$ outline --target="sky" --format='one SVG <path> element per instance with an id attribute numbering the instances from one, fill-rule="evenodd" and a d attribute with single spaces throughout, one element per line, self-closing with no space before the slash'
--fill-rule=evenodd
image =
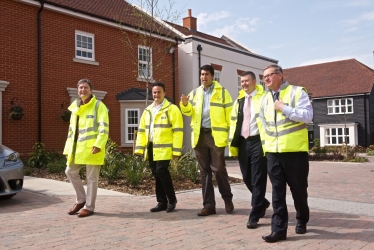
<path id="1" fill-rule="evenodd" d="M 219 37 L 225 35 L 245 46 L 253 52 L 279 61 L 279 65 L 284 68 L 288 68 L 354 58 L 369 67 L 374 68 L 374 0 L 253 0 L 217 0 L 213 1 L 191 0 L 176 0 L 172 10 L 180 13 L 180 19 L 175 22 L 182 25 L 182 18 L 187 16 L 187 9 L 192 9 L 192 16 L 197 18 L 197 27 L 198 31 Z M 158 0 L 161 7 L 169 5 L 169 0 Z"/>

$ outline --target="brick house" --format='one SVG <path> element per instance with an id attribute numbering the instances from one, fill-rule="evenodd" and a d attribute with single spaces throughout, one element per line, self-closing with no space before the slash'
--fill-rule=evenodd
<path id="1" fill-rule="evenodd" d="M 116 98 L 117 94 L 136 88 L 145 89 L 145 82 L 138 69 L 142 63 L 142 56 L 149 54 L 151 48 L 141 46 L 135 29 L 128 19 L 128 15 L 125 10 L 129 10 L 129 4 L 122 0 L 101 1 L 81 0 L 1 0 L 0 51 L 0 143 L 8 146 L 23 154 L 31 152 L 32 145 L 39 141 L 43 142 L 48 150 L 62 151 L 65 142 L 69 124 L 60 119 L 61 112 L 77 97 L 77 81 L 85 77 L 92 81 L 95 95 L 105 103 L 109 109 L 110 129 L 110 138 L 125 148 L 132 147 L 133 133 L 145 105 L 144 98 L 128 101 Z M 175 101 L 178 91 L 178 71 L 172 76 L 173 69 L 178 68 L 178 49 L 173 54 L 165 52 L 161 70 L 151 72 L 152 80 L 165 82 L 169 98 Z M 16 103 L 24 107 L 24 117 L 20 120 L 8 119 L 10 107 Z M 135 47 L 134 51 L 129 50 L 122 41 L 124 37 L 120 30 L 117 19 L 123 22 L 122 29 L 126 31 Z M 175 33 L 174 36 L 158 36 L 162 46 L 177 45 L 178 37 Z M 157 55 L 152 55 L 151 60 L 156 62 L 160 59 Z M 137 62 L 130 58 L 139 58 Z"/>
<path id="2" fill-rule="evenodd" d="M 313 124 L 310 125 L 314 134 L 314 138 L 320 139 L 321 146 L 331 146 L 340 145 L 346 141 L 350 146 L 358 145 L 366 147 L 374 143 L 374 93 L 373 89 L 374 79 L 374 70 L 354 59 L 319 64 L 299 67 L 284 69 L 284 79 L 292 84 L 305 87 L 311 97 L 314 110 L 314 115 Z"/>

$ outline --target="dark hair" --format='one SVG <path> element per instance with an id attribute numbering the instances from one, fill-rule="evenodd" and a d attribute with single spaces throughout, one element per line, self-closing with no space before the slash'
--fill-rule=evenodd
<path id="1" fill-rule="evenodd" d="M 267 66 L 264 70 L 264 71 L 270 68 L 273 68 L 274 69 L 274 73 L 283 73 L 282 67 L 276 64 L 274 64 Z"/>
<path id="2" fill-rule="evenodd" d="M 256 80 L 256 78 L 255 74 L 251 71 L 246 71 L 242 73 L 241 76 L 242 77 L 249 75 L 250 75 L 253 80 Z"/>
<path id="3" fill-rule="evenodd" d="M 156 82 L 152 84 L 152 87 L 158 86 L 162 87 L 164 92 L 166 92 L 166 89 L 164 83 L 160 82 Z"/>
<path id="4" fill-rule="evenodd" d="M 206 71 L 210 71 L 211 75 L 214 76 L 214 68 L 210 65 L 204 65 L 200 67 L 200 75 L 202 70 Z"/>
<path id="5" fill-rule="evenodd" d="M 89 86 L 91 91 L 92 90 L 93 90 L 92 84 L 90 80 L 88 79 L 82 79 L 78 81 L 77 88 L 80 84 L 85 83 L 87 83 Z"/>

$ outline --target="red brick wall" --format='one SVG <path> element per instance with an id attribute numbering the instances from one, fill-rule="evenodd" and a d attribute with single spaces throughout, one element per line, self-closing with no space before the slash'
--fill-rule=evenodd
<path id="1" fill-rule="evenodd" d="M 44 9 L 41 14 L 42 44 L 42 141 L 48 150 L 62 151 L 65 143 L 69 124 L 60 120 L 59 116 L 63 110 L 60 104 L 70 101 L 66 88 L 68 87 L 75 88 L 79 79 L 87 78 L 92 81 L 94 89 L 108 92 L 103 101 L 110 110 L 109 114 L 110 124 L 110 138 L 120 144 L 120 105 L 114 96 L 118 93 L 133 87 L 142 88 L 145 84 L 136 80 L 137 61 L 127 53 L 131 53 L 122 42 L 123 36 L 117 27 L 111 27 Z M 0 13 L 2 17 L 0 31 L 0 80 L 11 82 L 3 93 L 3 111 L 2 118 L 3 144 L 8 146 L 22 153 L 30 153 L 33 145 L 38 139 L 38 104 L 37 51 L 37 13 L 40 8 L 12 1 L 1 1 Z M 95 37 L 95 60 L 100 64 L 98 66 L 72 62 L 75 55 L 75 30 L 93 33 Z M 167 95 L 172 98 L 172 54 L 167 54 L 157 72 L 153 72 L 155 79 L 165 83 L 167 90 Z M 13 121 L 8 118 L 12 97 L 17 98 L 19 104 L 23 105 L 25 114 L 21 121 Z M 177 48 L 174 53 L 176 67 L 178 67 Z M 137 36 L 133 34 L 133 44 L 137 45 Z M 154 64 L 158 59 L 156 54 L 153 59 Z M 176 72 L 176 83 L 178 83 L 178 77 Z M 178 93 L 177 87 L 174 93 Z"/>

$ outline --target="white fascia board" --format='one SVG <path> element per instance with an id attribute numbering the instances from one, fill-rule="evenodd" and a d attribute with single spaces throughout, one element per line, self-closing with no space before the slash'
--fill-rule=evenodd
<path id="1" fill-rule="evenodd" d="M 117 23 L 111 22 L 98 18 L 83 14 L 58 7 L 48 4 L 44 4 L 44 9 L 45 9 L 53 11 L 67 15 L 82 19 L 101 24 L 112 27 L 119 28 L 121 27 L 124 30 L 129 31 L 135 33 L 148 34 L 147 32 L 141 31 L 134 28 L 128 27 L 129 26 L 120 25 Z M 32 0 L 13 0 L 15 1 L 35 6 L 40 6 L 40 2 Z M 176 42 L 172 39 L 157 35 L 153 37 L 163 40 L 171 42 Z"/>
<path id="2" fill-rule="evenodd" d="M 252 49 L 250 49 L 244 45 L 232 38 L 226 35 L 223 35 L 228 38 L 242 47 L 246 49 L 250 52 L 256 54 Z"/>
<path id="3" fill-rule="evenodd" d="M 333 96 L 329 96 L 314 98 L 313 96 L 311 97 L 313 100 L 326 99 L 344 98 L 352 97 L 361 96 L 369 95 L 371 93 L 362 93 L 360 94 L 349 94 L 345 95 Z"/>

